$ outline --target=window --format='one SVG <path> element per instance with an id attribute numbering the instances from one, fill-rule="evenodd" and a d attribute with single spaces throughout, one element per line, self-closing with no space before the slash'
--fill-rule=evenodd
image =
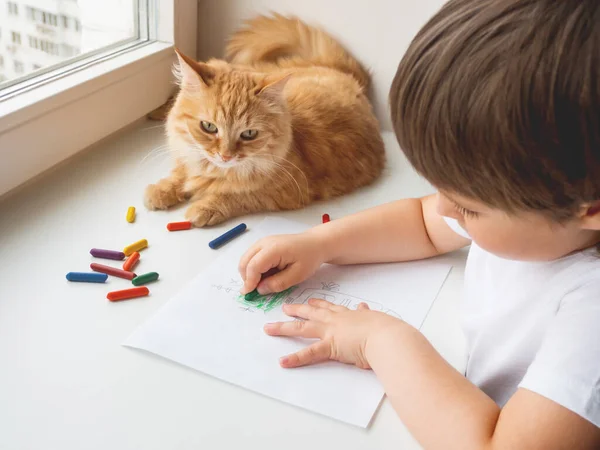
<path id="1" fill-rule="evenodd" d="M 175 58 L 173 44 L 192 57 L 196 53 L 198 0 L 11 0 L 20 7 L 18 20 L 8 13 L 7 0 L 0 0 L 0 27 L 5 29 L 5 41 L 0 46 L 5 68 L 0 71 L 0 196 L 61 161 L 142 117 L 165 102 L 174 90 L 171 70 Z M 54 139 L 44 139 L 50 128 Z M 73 133 L 72 129 L 85 129 L 86 133 Z M 23 151 L 13 152 L 7 150 L 19 147 Z M 108 110 L 111 114 L 97 114 Z"/>
<path id="2" fill-rule="evenodd" d="M 52 42 L 45 40 L 40 40 L 40 48 L 42 51 L 51 55 L 58 55 L 59 53 L 58 49 L 58 45 Z"/>
<path id="3" fill-rule="evenodd" d="M 57 26 L 58 15 L 43 11 L 41 13 L 41 22 L 44 24 L 48 25 Z"/>
<path id="4" fill-rule="evenodd" d="M 12 43 L 16 45 L 21 45 L 21 37 L 20 33 L 14 31 L 11 33 L 12 39 Z"/>
<path id="5" fill-rule="evenodd" d="M 59 55 L 59 47 L 56 43 L 43 39 L 39 39 L 33 36 L 29 36 L 29 46 L 32 48 L 37 49 L 49 54 L 54 55 Z M 69 54 L 64 56 L 72 56 L 76 53 L 76 49 L 65 44 L 62 44 L 63 48 L 69 48 Z"/>
<path id="6" fill-rule="evenodd" d="M 16 3 L 12 2 L 7 2 L 7 6 L 9 15 L 18 15 L 18 6 Z"/>
<path id="7" fill-rule="evenodd" d="M 60 19 L 60 23 L 63 28 L 67 29 L 69 21 L 69 16 L 63 14 L 59 15 L 46 11 L 27 6 L 27 16 L 28 20 L 46 25 L 49 25 L 57 27 L 59 26 L 59 17 Z"/>
<path id="8" fill-rule="evenodd" d="M 11 41 L 14 46 L 10 48 L 0 45 L 0 54 L 11 60 L 18 60 L 25 63 L 25 71 L 5 74 L 16 83 L 23 74 L 27 76 L 34 64 L 48 68 L 69 63 L 75 58 L 81 59 L 85 55 L 103 52 L 107 49 L 142 42 L 148 39 L 148 20 L 145 16 L 149 5 L 161 0 L 64 1 L 49 0 L 15 0 L 6 2 L 8 15 L 0 15 L 0 27 L 8 25 L 12 28 Z M 31 52 L 26 49 L 14 48 L 22 45 L 22 34 L 29 48 L 39 50 L 39 52 Z M 12 18 L 19 10 L 20 5 L 22 9 L 24 20 L 18 21 Z M 0 88 L 0 98 L 3 94 L 2 89 L 7 87 L 5 82 Z M 56 31 L 65 29 L 69 31 L 62 33 Z M 5 2 L 0 0 L 0 6 Z M 85 16 L 85 23 L 81 22 Z"/>

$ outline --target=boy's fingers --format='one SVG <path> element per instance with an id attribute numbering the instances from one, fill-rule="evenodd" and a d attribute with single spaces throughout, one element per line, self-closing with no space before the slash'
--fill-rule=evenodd
<path id="1" fill-rule="evenodd" d="M 322 308 L 318 308 L 314 306 L 306 304 L 285 304 L 283 308 L 284 313 L 289 316 L 296 317 L 309 320 L 324 321 L 329 318 L 332 313 L 330 310 Z"/>
<path id="2" fill-rule="evenodd" d="M 246 269 L 248 264 L 253 257 L 261 250 L 261 246 L 257 243 L 256 243 L 247 250 L 241 258 L 238 266 L 238 270 L 244 282 L 246 278 Z"/>
<path id="3" fill-rule="evenodd" d="M 276 267 L 279 262 L 277 257 L 270 252 L 264 249 L 260 249 L 251 259 L 246 266 L 246 276 L 243 287 L 241 291 L 243 294 L 253 291 L 258 285 L 261 280 L 262 274 L 275 267 Z"/>
<path id="4" fill-rule="evenodd" d="M 281 292 L 298 283 L 304 280 L 303 274 L 301 269 L 297 264 L 293 264 L 275 274 L 268 276 L 258 283 L 257 289 L 260 294 L 263 295 L 269 294 L 275 292 Z"/>
<path id="5" fill-rule="evenodd" d="M 322 337 L 321 328 L 316 322 L 296 320 L 294 321 L 269 323 L 264 326 L 264 329 L 267 334 L 271 336 L 288 336 L 293 337 L 316 338 Z"/>
<path id="6" fill-rule="evenodd" d="M 308 302 L 310 306 L 315 306 L 315 307 L 328 309 L 337 312 L 341 312 L 347 310 L 347 308 L 343 306 L 337 305 L 328 301 L 321 299 L 311 298 Z"/>
<path id="7" fill-rule="evenodd" d="M 329 343 L 325 341 L 320 341 L 295 353 L 281 358 L 280 361 L 280 365 L 285 368 L 290 368 L 299 367 L 326 361 L 330 358 L 331 350 Z"/>

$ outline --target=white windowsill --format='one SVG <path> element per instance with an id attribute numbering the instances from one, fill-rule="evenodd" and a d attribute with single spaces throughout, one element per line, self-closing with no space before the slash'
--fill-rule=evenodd
<path id="1" fill-rule="evenodd" d="M 0 103 L 0 196 L 29 180 L 76 153 L 137 120 L 166 101 L 174 90 L 171 71 L 175 56 L 170 43 L 155 41 L 130 50 L 17 95 Z"/>
<path id="2" fill-rule="evenodd" d="M 156 41 L 140 44 L 134 48 L 100 62 L 94 63 L 87 67 L 31 89 L 0 102 L 0 133 L 20 125 L 25 122 L 49 111 L 60 107 L 82 96 L 88 95 L 143 69 L 159 60 L 172 57 L 172 44 Z"/>

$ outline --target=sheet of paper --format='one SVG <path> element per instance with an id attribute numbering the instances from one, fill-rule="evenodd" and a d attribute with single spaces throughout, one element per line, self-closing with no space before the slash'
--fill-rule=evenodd
<path id="1" fill-rule="evenodd" d="M 361 427 L 367 427 L 383 396 L 383 389 L 372 372 L 336 362 L 330 362 L 298 369 L 281 369 L 278 363 L 279 357 L 300 349 L 309 343 L 301 339 L 270 337 L 263 333 L 263 325 L 268 322 L 291 319 L 281 312 L 281 303 L 304 303 L 310 298 L 322 298 L 354 309 L 362 300 L 372 308 L 398 317 L 419 328 L 452 266 L 434 261 L 356 266 L 342 266 L 324 265 L 312 278 L 285 292 L 256 302 L 245 302 L 239 292 L 242 283 L 237 270 L 239 258 L 252 243 L 263 236 L 300 232 L 306 229 L 305 225 L 278 218 L 268 218 L 234 242 L 230 243 L 224 254 L 173 298 L 125 341 L 124 345 L 148 351 L 223 380 L 311 411 Z"/>

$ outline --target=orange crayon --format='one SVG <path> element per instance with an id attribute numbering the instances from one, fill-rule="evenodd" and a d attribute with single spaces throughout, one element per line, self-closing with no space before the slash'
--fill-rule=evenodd
<path id="1" fill-rule="evenodd" d="M 128 271 L 132 271 L 133 267 L 137 264 L 140 258 L 140 256 L 139 252 L 133 252 L 126 260 L 123 265 L 123 270 Z"/>

